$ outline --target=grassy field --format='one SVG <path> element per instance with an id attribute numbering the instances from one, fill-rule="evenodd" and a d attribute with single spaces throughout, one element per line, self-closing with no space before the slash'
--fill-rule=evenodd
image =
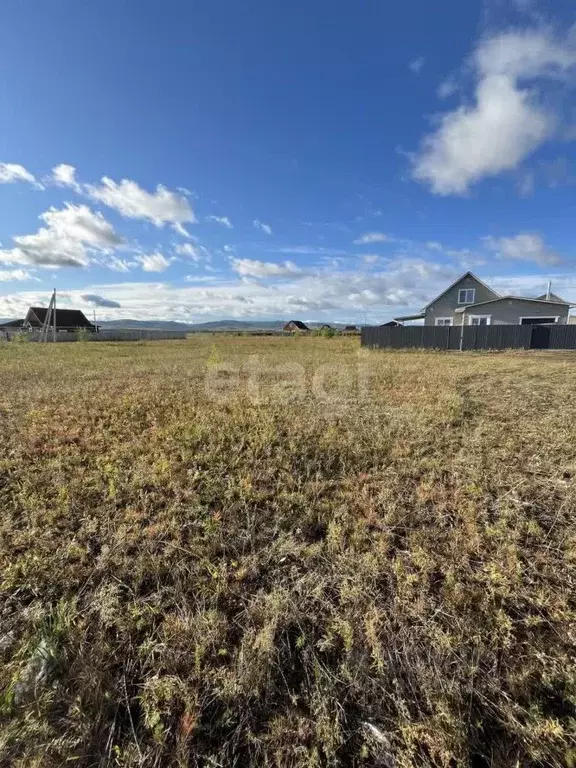
<path id="1" fill-rule="evenodd" d="M 576 764 L 576 492 L 576 356 L 550 354 L 445 354 L 359 351 L 357 339 L 197 336 L 181 343 L 0 345 L 0 764 L 14 766 L 218 766 L 298 768 L 328 766 L 474 766 L 568 766 Z"/>

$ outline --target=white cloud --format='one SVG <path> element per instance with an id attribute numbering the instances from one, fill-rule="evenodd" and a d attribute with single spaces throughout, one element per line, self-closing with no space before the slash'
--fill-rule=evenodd
<path id="1" fill-rule="evenodd" d="M 314 255 L 323 256 L 342 256 L 346 255 L 346 251 L 340 249 L 311 245 L 299 245 L 295 246 L 281 246 L 279 247 L 269 246 L 266 250 L 270 252 L 285 254 Z"/>
<path id="2" fill-rule="evenodd" d="M 517 79 L 525 79 L 539 77 L 561 77 L 576 64 L 576 47 L 574 39 L 570 37 L 565 39 L 555 38 L 549 30 L 543 28 L 504 32 L 484 40 L 475 52 L 474 61 L 481 76 L 502 75 Z"/>
<path id="3" fill-rule="evenodd" d="M 85 205 L 72 205 L 67 203 L 63 209 L 50 208 L 39 217 L 47 225 L 34 234 L 13 237 L 14 247 L 10 249 L 0 250 L 0 262 L 15 264 L 34 265 L 44 267 L 59 267 L 66 266 L 83 267 L 88 265 L 92 251 L 108 252 L 122 243 L 122 239 L 100 213 L 93 212 Z"/>
<path id="4" fill-rule="evenodd" d="M 35 176 L 22 165 L 13 163 L 0 163 L 0 184 L 8 184 L 20 182 L 24 182 L 28 183 L 38 190 L 43 190 L 44 186 L 40 182 L 36 180 Z"/>
<path id="5" fill-rule="evenodd" d="M 27 280 L 37 280 L 37 278 L 30 274 L 27 270 L 19 269 L 13 270 L 0 270 L 0 282 L 20 281 Z"/>
<path id="6" fill-rule="evenodd" d="M 440 117 L 438 130 L 424 138 L 413 168 L 414 178 L 429 185 L 434 193 L 443 195 L 464 193 L 475 183 L 482 179 L 516 167 L 554 132 L 557 117 L 539 100 L 537 89 L 521 87 L 525 82 L 545 78 L 562 78 L 576 63 L 576 49 L 572 41 L 554 38 L 547 29 L 534 29 L 501 33 L 483 41 L 475 51 L 472 62 L 477 80 L 473 105 L 462 106 Z"/>
<path id="7" fill-rule="evenodd" d="M 543 239 L 540 235 L 532 233 L 522 233 L 515 236 L 498 238 L 492 237 L 488 237 L 484 238 L 487 247 L 503 259 L 534 262 L 542 266 L 556 265 L 562 262 L 561 257 L 551 249 L 547 247 Z"/>
<path id="8" fill-rule="evenodd" d="M 259 229 L 264 232 L 268 235 L 272 235 L 272 230 L 271 226 L 257 219 L 253 221 L 253 226 L 258 229 Z"/>
<path id="9" fill-rule="evenodd" d="M 246 277 L 258 277 L 256 278 L 270 277 L 293 276 L 298 274 L 302 271 L 291 261 L 285 261 L 281 264 L 248 259 L 231 258 L 230 262 L 234 271 L 240 275 Z"/>
<path id="10" fill-rule="evenodd" d="M 25 168 L 21 165 L 12 163 L 0 163 L 0 183 L 4 184 L 13 183 L 21 181 L 29 183 L 38 186 L 35 177 Z"/>
<path id="11" fill-rule="evenodd" d="M 471 185 L 483 178 L 514 168 L 553 131 L 553 119 L 531 102 L 530 93 L 517 90 L 509 78 L 497 76 L 483 80 L 478 87 L 476 94 L 477 104 L 471 108 L 461 108 L 444 116 L 438 132 L 429 136 L 424 140 L 421 154 L 414 168 L 414 175 L 417 180 L 428 183 L 435 193 L 443 195 L 465 193 Z"/>
<path id="12" fill-rule="evenodd" d="M 105 262 L 104 266 L 114 271 L 122 273 L 126 273 L 130 272 L 130 268 L 137 264 L 134 262 L 130 262 L 126 260 L 113 255 L 108 255 Z"/>
<path id="13" fill-rule="evenodd" d="M 67 203 L 63 209 L 51 208 L 40 217 L 56 235 L 62 238 L 67 237 L 77 240 L 100 249 L 113 248 L 121 244 L 123 240 L 114 230 L 112 226 L 101 213 L 94 212 L 85 205 L 74 205 Z"/>
<path id="14" fill-rule="evenodd" d="M 417 75 L 420 73 L 425 63 L 425 58 L 421 56 L 409 62 L 409 67 L 412 72 Z"/>
<path id="15" fill-rule="evenodd" d="M 458 91 L 458 85 L 453 77 L 449 77 L 440 84 L 437 89 L 437 94 L 440 99 L 444 99 L 450 97 Z"/>
<path id="16" fill-rule="evenodd" d="M 62 163 L 52 169 L 51 181 L 57 185 L 62 186 L 68 186 L 77 190 L 79 189 L 79 185 L 75 177 L 76 171 L 75 167 L 64 163 Z"/>
<path id="17" fill-rule="evenodd" d="M 97 307 L 106 308 L 112 308 L 117 309 L 121 308 L 121 304 L 116 301 L 108 299 L 97 294 L 83 294 L 79 297 L 87 303 Z"/>
<path id="18" fill-rule="evenodd" d="M 229 229 L 233 229 L 233 225 L 228 217 L 224 216 L 221 217 L 212 215 L 206 217 L 208 221 L 212 221 L 221 225 Z"/>
<path id="19" fill-rule="evenodd" d="M 158 252 L 146 255 L 141 255 L 136 257 L 137 261 L 141 264 L 143 270 L 147 272 L 160 272 L 164 271 L 169 267 L 171 262 L 162 254 Z"/>
<path id="20" fill-rule="evenodd" d="M 371 244 L 375 243 L 390 242 L 394 239 L 384 233 L 380 232 L 370 232 L 364 234 L 352 242 L 358 245 Z"/>
<path id="21" fill-rule="evenodd" d="M 209 319 L 230 318 L 278 318 L 289 315 L 302 319 L 344 320 L 348 322 L 362 322 L 366 311 L 369 322 L 380 322 L 393 316 L 417 311 L 459 276 L 462 270 L 459 266 L 434 264 L 420 259 L 397 259 L 378 271 L 328 269 L 319 273 L 296 275 L 294 279 L 284 278 L 271 284 L 267 281 L 243 280 L 239 277 L 195 276 L 181 286 L 158 281 L 87 285 L 76 292 L 68 291 L 72 306 L 82 306 L 81 295 L 94 294 L 122 304 L 120 309 L 100 309 L 99 317 L 179 320 L 193 322 Z M 536 295 L 545 291 L 548 278 L 531 275 L 505 277 L 499 269 L 498 279 L 486 275 L 486 282 L 497 290 L 523 295 Z M 29 306 L 48 302 L 50 295 L 48 290 L 21 292 L 0 296 L 0 316 L 11 317 L 23 316 Z M 551 274 L 554 291 L 569 300 L 576 298 L 576 275 Z"/>
<path id="22" fill-rule="evenodd" d="M 527 170 L 521 173 L 517 185 L 518 191 L 521 197 L 530 197 L 534 191 L 535 183 L 535 176 L 534 172 L 530 170 Z"/>
<path id="23" fill-rule="evenodd" d="M 175 247 L 175 253 L 197 263 L 203 260 L 210 260 L 210 253 L 206 248 L 198 244 L 184 243 L 185 244 L 180 244 Z"/>
<path id="24" fill-rule="evenodd" d="M 196 221 L 194 213 L 186 197 L 168 189 L 162 185 L 158 185 L 155 192 L 151 193 L 142 188 L 135 182 L 124 178 L 118 183 L 107 177 L 103 177 L 100 185 L 84 185 L 83 190 L 90 198 L 106 205 L 128 218 L 150 220 L 155 226 L 160 227 L 169 224 L 182 234 L 188 235 L 183 225 L 187 223 L 192 223 Z"/>

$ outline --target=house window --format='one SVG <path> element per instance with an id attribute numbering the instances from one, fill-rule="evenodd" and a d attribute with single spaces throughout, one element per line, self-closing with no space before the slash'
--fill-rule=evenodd
<path id="1" fill-rule="evenodd" d="M 460 289 L 458 293 L 458 304 L 470 304 L 474 303 L 475 299 L 475 289 Z"/>
<path id="2" fill-rule="evenodd" d="M 491 315 L 469 315 L 469 325 L 483 326 L 491 324 Z"/>
<path id="3" fill-rule="evenodd" d="M 452 326 L 452 318 L 450 317 L 438 317 L 435 322 L 436 326 Z"/>

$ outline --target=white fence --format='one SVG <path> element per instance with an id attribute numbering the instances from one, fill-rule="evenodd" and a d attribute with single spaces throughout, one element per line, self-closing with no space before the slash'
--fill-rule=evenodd
<path id="1" fill-rule="evenodd" d="M 122 329 L 105 329 L 95 333 L 57 331 L 56 342 L 92 341 L 106 341 L 110 342 L 123 341 L 158 340 L 164 340 L 183 339 L 187 338 L 187 331 L 156 330 Z M 27 342 L 40 342 L 40 331 L 0 330 L 0 341 Z M 48 332 L 48 341 L 52 343 L 52 331 Z"/>

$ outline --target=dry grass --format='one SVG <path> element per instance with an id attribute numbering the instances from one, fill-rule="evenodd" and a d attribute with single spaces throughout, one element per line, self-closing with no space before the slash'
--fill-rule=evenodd
<path id="1" fill-rule="evenodd" d="M 297 768 L 327 766 L 568 766 L 576 762 L 575 578 L 576 526 L 575 357 L 547 354 L 358 353 L 358 339 L 197 337 L 185 342 L 134 344 L 6 345 L 0 348 L 0 763 L 13 766 L 220 766 Z M 261 388 L 231 373 L 216 400 L 206 388 L 227 360 L 239 365 L 258 353 L 264 365 L 298 363 L 305 367 L 307 392 L 282 386 L 280 373 L 263 375 Z M 336 364 L 345 380 L 333 402 L 310 393 L 311 376 L 321 363 Z M 359 393 L 355 365 L 364 364 L 364 387 Z"/>

